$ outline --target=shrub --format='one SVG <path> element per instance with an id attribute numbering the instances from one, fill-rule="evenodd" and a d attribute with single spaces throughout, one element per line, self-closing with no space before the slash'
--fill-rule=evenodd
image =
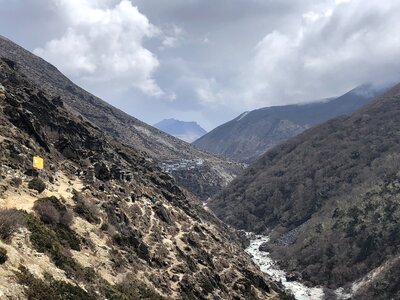
<path id="1" fill-rule="evenodd" d="M 135 251 L 139 258 L 144 259 L 142 260 L 150 261 L 150 254 L 148 246 L 142 241 L 140 239 L 133 231 L 129 230 L 122 234 L 116 234 L 111 238 L 113 238 L 113 242 L 122 247 L 126 247 L 131 248 Z"/>
<path id="2" fill-rule="evenodd" d="M 60 232 L 56 233 L 52 228 L 50 228 L 44 224 L 33 215 L 29 214 L 27 217 L 27 221 L 28 229 L 31 231 L 30 240 L 35 249 L 39 252 L 44 253 L 48 253 L 50 257 L 57 267 L 61 268 L 66 272 L 68 276 L 75 276 L 82 271 L 82 267 L 72 258 L 68 248 L 65 247 L 70 246 L 72 249 L 70 240 L 64 240 L 59 236 Z M 77 237 L 75 233 L 71 230 L 72 233 Z"/>
<path id="3" fill-rule="evenodd" d="M 70 210 L 55 197 L 53 195 L 52 197 L 42 198 L 36 201 L 33 208 L 43 222 L 47 224 L 62 224 L 66 226 L 70 225 L 73 219 L 73 216 Z"/>
<path id="4" fill-rule="evenodd" d="M 104 298 L 112 300 L 129 300 L 136 299 L 159 300 L 164 300 L 165 298 L 158 294 L 154 289 L 139 281 L 130 274 L 128 274 L 123 280 L 120 284 L 115 285 L 111 285 L 104 280 L 100 280 L 99 284 L 101 284 L 101 294 L 104 295 Z"/>
<path id="5" fill-rule="evenodd" d="M 28 187 L 30 189 L 32 189 L 38 191 L 40 193 L 42 193 L 46 188 L 46 184 L 39 178 L 34 178 L 29 182 Z"/>
<path id="6" fill-rule="evenodd" d="M 55 224 L 59 223 L 60 219 L 60 215 L 56 208 L 52 205 L 47 202 L 42 202 L 38 203 L 35 203 L 34 208 L 34 210 L 38 215 L 43 222 L 47 224 Z"/>
<path id="7" fill-rule="evenodd" d="M 57 295 L 59 295 L 62 299 L 66 299 L 71 300 L 78 299 L 93 300 L 98 299 L 95 294 L 90 294 L 78 286 L 62 281 L 57 281 L 53 279 L 53 280 L 50 281 L 50 288 L 54 290 Z"/>
<path id="8" fill-rule="evenodd" d="M 80 194 L 76 193 L 74 193 L 73 199 L 76 203 L 74 210 L 77 214 L 90 223 L 94 224 L 98 224 L 102 221 L 101 220 L 98 215 L 99 215 L 99 211 L 98 207 L 94 203 L 89 200 L 83 198 Z"/>
<path id="9" fill-rule="evenodd" d="M 55 197 L 49 197 L 40 199 L 36 202 L 33 209 L 37 213 L 39 217 L 42 222 L 49 225 L 49 229 L 45 226 L 39 227 L 39 221 L 37 225 L 36 232 L 32 232 L 33 237 L 39 234 L 45 234 L 45 231 L 48 231 L 55 235 L 57 240 L 62 245 L 70 248 L 79 252 L 80 248 L 80 238 L 69 226 L 72 220 L 72 213 Z M 46 241 L 46 237 L 43 237 L 42 243 Z M 42 229 L 44 230 L 37 230 Z"/>
<path id="10" fill-rule="evenodd" d="M 30 273 L 26 268 L 21 266 L 17 274 L 17 278 L 20 284 L 26 286 L 27 288 L 25 291 L 27 299 L 41 299 L 64 300 L 83 299 L 94 300 L 98 297 L 92 294 L 90 294 L 78 286 L 62 281 L 58 281 L 54 279 L 50 274 L 46 274 L 44 280 L 37 278 Z"/>
<path id="11" fill-rule="evenodd" d="M 109 227 L 108 223 L 103 223 L 100 228 L 102 231 L 107 231 Z"/>
<path id="12" fill-rule="evenodd" d="M 110 299 L 120 300 L 137 299 L 162 300 L 165 299 L 154 290 L 154 289 L 139 281 L 132 276 L 128 275 L 122 282 L 114 287 L 113 292 L 115 292 L 111 295 Z"/>
<path id="13" fill-rule="evenodd" d="M 6 262 L 8 258 L 7 254 L 7 250 L 1 247 L 0 248 L 0 265 L 5 263 Z"/>
<path id="14" fill-rule="evenodd" d="M 25 217 L 25 213 L 22 211 L 14 209 L 0 209 L 0 238 L 5 241 L 9 241 L 9 240 L 14 232 L 15 232 L 20 228 L 26 226 Z"/>
<path id="15" fill-rule="evenodd" d="M 80 251 L 81 247 L 81 241 L 78 235 L 71 229 L 67 226 L 62 224 L 58 224 L 52 228 L 55 232 L 59 240 L 62 245 L 70 248 L 73 250 Z"/>

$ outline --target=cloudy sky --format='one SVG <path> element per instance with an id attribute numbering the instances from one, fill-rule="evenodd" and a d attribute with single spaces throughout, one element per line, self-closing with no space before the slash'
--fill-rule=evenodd
<path id="1" fill-rule="evenodd" d="M 9 38 L 52 63 L 75 82 L 101 98 L 150 124 L 172 117 L 188 121 L 196 121 L 208 130 L 238 115 L 244 111 L 267 106 L 306 102 L 341 94 L 362 83 L 371 82 L 379 83 L 400 81 L 400 1 L 390 0 L 157 0 L 0 0 L 0 34 Z"/>

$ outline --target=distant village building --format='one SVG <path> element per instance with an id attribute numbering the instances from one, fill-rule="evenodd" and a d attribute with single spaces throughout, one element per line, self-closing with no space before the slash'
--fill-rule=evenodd
<path id="1" fill-rule="evenodd" d="M 182 160 L 168 161 L 164 162 L 160 164 L 161 170 L 167 173 L 171 173 L 175 171 L 188 170 L 192 170 L 199 169 L 203 167 L 204 161 L 203 159 L 191 159 L 193 160 L 187 159 L 180 159 Z"/>

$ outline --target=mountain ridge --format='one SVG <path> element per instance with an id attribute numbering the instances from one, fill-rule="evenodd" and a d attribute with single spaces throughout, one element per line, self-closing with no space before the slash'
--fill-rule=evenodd
<path id="1" fill-rule="evenodd" d="M 243 113 L 234 119 L 222 125 L 211 131 L 193 143 L 197 147 L 216 154 L 222 155 L 234 160 L 249 163 L 254 161 L 269 149 L 277 144 L 281 143 L 311 127 L 338 116 L 348 114 L 353 112 L 369 101 L 375 96 L 382 92 L 386 88 L 377 88 L 370 85 L 362 85 L 339 97 L 324 99 L 324 101 L 314 102 L 303 104 L 267 107 Z"/>
<path id="2" fill-rule="evenodd" d="M 196 170 L 181 170 L 172 174 L 180 185 L 193 192 L 200 198 L 205 200 L 219 190 L 243 170 L 243 165 L 239 164 L 200 150 L 181 140 L 171 136 L 129 115 L 76 85 L 64 75 L 55 67 L 9 40 L 10 39 L 0 37 L 0 56 L 12 60 L 24 75 L 36 84 L 41 86 L 52 97 L 62 96 L 65 104 L 73 111 L 101 129 L 109 135 L 146 153 L 152 159 L 159 164 L 165 161 L 173 161 L 201 159 L 205 161 L 204 168 Z"/>

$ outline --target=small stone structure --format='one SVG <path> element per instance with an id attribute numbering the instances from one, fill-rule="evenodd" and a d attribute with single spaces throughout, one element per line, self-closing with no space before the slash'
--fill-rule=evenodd
<path id="1" fill-rule="evenodd" d="M 95 181 L 95 170 L 93 165 L 90 165 L 87 170 L 86 177 L 85 176 L 86 181 L 90 183 L 94 183 Z"/>

